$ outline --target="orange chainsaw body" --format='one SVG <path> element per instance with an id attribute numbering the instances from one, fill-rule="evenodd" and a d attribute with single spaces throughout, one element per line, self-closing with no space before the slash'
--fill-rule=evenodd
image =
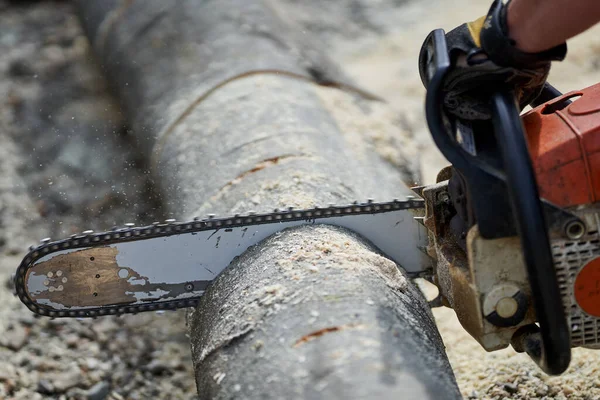
<path id="1" fill-rule="evenodd" d="M 594 203 L 600 201 L 600 83 L 579 91 L 572 91 L 539 106 L 523 115 L 522 119 L 526 130 L 530 153 L 535 170 L 541 197 L 561 207 L 569 207 Z M 572 100 L 569 105 L 567 100 Z"/>

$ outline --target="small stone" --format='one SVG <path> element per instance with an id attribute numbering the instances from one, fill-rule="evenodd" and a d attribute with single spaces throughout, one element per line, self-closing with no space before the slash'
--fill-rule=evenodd
<path id="1" fill-rule="evenodd" d="M 87 367 L 88 370 L 96 370 L 100 365 L 101 364 L 99 360 L 95 358 L 87 358 L 84 363 L 85 367 Z"/>
<path id="2" fill-rule="evenodd" d="M 53 394 L 54 392 L 54 388 L 52 384 L 46 380 L 42 379 L 43 380 L 38 381 L 38 383 L 36 391 L 41 394 Z"/>
<path id="3" fill-rule="evenodd" d="M 146 366 L 146 370 L 154 375 L 160 375 L 168 371 L 170 367 L 163 362 L 159 360 L 153 360 Z"/>
<path id="4" fill-rule="evenodd" d="M 11 379 L 15 378 L 16 374 L 16 371 L 14 366 L 8 363 L 6 363 L 2 362 L 1 364 L 0 362 L 0 382 L 4 382 Z"/>
<path id="5" fill-rule="evenodd" d="M 8 74 L 13 77 L 22 78 L 29 78 L 34 77 L 35 73 L 29 62 L 25 60 L 14 60 L 9 66 L 8 70 Z"/>
<path id="6" fill-rule="evenodd" d="M 518 389 L 517 385 L 510 383 L 504 383 L 503 386 L 504 390 L 509 393 L 512 394 L 516 393 L 518 390 Z"/>
<path id="7" fill-rule="evenodd" d="M 55 392 L 60 393 L 64 393 L 69 389 L 77 386 L 81 384 L 83 380 L 83 376 L 79 370 L 72 370 L 65 373 L 58 375 L 56 379 L 53 382 Z"/>
<path id="8" fill-rule="evenodd" d="M 5 391 L 11 392 L 14 390 L 17 385 L 17 384 L 14 379 L 7 379 L 3 380 L 3 385 L 0 385 L 0 389 L 7 390 Z M 0 398 L 6 398 L 1 396 L 0 396 Z"/>
<path id="9" fill-rule="evenodd" d="M 545 385 L 543 385 L 536 388 L 535 392 L 537 396 L 546 396 L 548 393 L 548 387 Z"/>
<path id="10" fill-rule="evenodd" d="M 575 393 L 575 388 L 574 390 L 571 386 L 565 385 L 563 385 L 561 389 L 562 389 L 563 394 L 567 395 L 571 395 Z"/>
<path id="11" fill-rule="evenodd" d="M 58 399 L 87 399 L 86 393 L 88 393 L 86 391 L 80 388 L 70 388 L 66 393 L 61 395 Z"/>
<path id="12" fill-rule="evenodd" d="M 111 397 L 115 399 L 116 400 L 124 400 L 124 397 L 117 392 L 112 391 L 114 392 L 111 393 Z"/>
<path id="13" fill-rule="evenodd" d="M 18 319 L 19 323 L 24 326 L 27 327 L 32 327 L 36 322 L 35 314 L 31 313 L 25 313 L 21 315 L 20 315 Z"/>
<path id="14" fill-rule="evenodd" d="M 101 381 L 96 384 L 89 389 L 86 394 L 88 400 L 103 400 L 107 398 L 110 392 L 110 383 L 106 381 Z"/>
<path id="15" fill-rule="evenodd" d="M 0 345 L 14 351 L 18 351 L 26 344 L 28 340 L 29 334 L 28 330 L 19 324 L 13 324 L 10 328 L 3 333 L 0 338 Z"/>
<path id="16" fill-rule="evenodd" d="M 70 334 L 64 338 L 64 341 L 66 345 L 70 348 L 76 348 L 81 340 L 81 338 L 76 334 Z"/>
<path id="17" fill-rule="evenodd" d="M 12 400 L 42 400 L 43 398 L 47 398 L 46 396 L 42 396 L 40 393 L 36 392 L 31 392 L 31 390 L 26 388 L 23 388 L 20 390 L 11 397 Z"/>

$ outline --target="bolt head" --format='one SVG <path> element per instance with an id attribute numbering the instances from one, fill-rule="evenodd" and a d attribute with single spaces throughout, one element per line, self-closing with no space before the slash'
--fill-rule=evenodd
<path id="1" fill-rule="evenodd" d="M 497 302 L 495 309 L 499 316 L 503 318 L 509 318 L 515 315 L 518 309 L 518 304 L 516 300 L 512 297 L 504 297 Z"/>

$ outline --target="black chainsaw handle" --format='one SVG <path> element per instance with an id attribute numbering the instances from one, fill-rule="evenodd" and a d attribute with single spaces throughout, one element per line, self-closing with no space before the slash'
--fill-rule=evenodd
<path id="1" fill-rule="evenodd" d="M 447 118 L 443 111 L 444 98 L 443 83 L 445 76 L 451 68 L 451 63 L 447 48 L 444 30 L 436 29 L 429 34 L 419 56 L 420 75 L 424 85 L 427 89 L 425 107 L 426 119 L 435 144 L 452 165 L 459 170 L 476 169 L 502 180 L 504 179 L 503 173 L 492 166 L 483 162 L 478 158 L 469 153 L 455 140 L 455 136 L 451 133 L 453 129 L 451 121 Z"/>
<path id="2" fill-rule="evenodd" d="M 508 196 L 517 231 L 520 237 L 535 309 L 539 324 L 541 341 L 532 358 L 544 372 L 554 375 L 564 372 L 570 363 L 571 353 L 570 333 L 565 316 L 554 268 L 547 228 L 524 133 L 517 105 L 513 94 L 509 92 L 496 94 L 491 98 L 492 122 L 500 153 L 503 169 L 499 170 L 485 161 L 469 153 L 456 141 L 452 122 L 446 116 L 443 109 L 444 100 L 443 81 L 451 66 L 443 29 L 437 29 L 430 33 L 420 55 L 421 78 L 427 88 L 426 101 L 426 112 L 427 122 L 435 143 L 444 155 L 456 169 L 471 179 L 487 175 L 504 182 L 508 190 Z M 554 88 L 548 87 L 551 96 Z"/>
<path id="3" fill-rule="evenodd" d="M 570 331 L 565 316 L 553 261 L 546 223 L 523 128 L 514 94 L 510 92 L 500 92 L 494 94 L 491 99 L 492 119 L 495 133 L 503 162 L 509 196 L 521 243 L 535 310 L 540 329 L 541 345 L 538 357 L 532 357 L 544 372 L 553 375 L 562 374 L 569 365 L 571 357 Z"/>

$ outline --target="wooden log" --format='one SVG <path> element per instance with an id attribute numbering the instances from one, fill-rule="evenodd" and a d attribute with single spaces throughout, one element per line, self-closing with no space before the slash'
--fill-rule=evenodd
<path id="1" fill-rule="evenodd" d="M 404 181 L 416 178 L 416 155 L 409 141 L 398 135 L 399 125 L 386 105 L 348 80 L 317 42 L 308 41 L 273 12 L 270 3 L 255 0 L 181 1 L 174 3 L 154 0 L 93 2 L 79 1 L 83 23 L 96 53 L 125 106 L 142 150 L 153 160 L 154 171 L 166 205 L 173 215 L 185 218 L 210 212 L 225 214 L 293 205 L 303 207 L 331 202 L 341 203 L 373 197 L 382 200 L 408 194 Z M 441 340 L 425 300 L 400 269 L 357 235 L 331 227 L 312 226 L 281 233 L 243 254 L 214 283 L 189 321 L 198 392 L 202 398 L 398 398 L 460 398 Z"/>

